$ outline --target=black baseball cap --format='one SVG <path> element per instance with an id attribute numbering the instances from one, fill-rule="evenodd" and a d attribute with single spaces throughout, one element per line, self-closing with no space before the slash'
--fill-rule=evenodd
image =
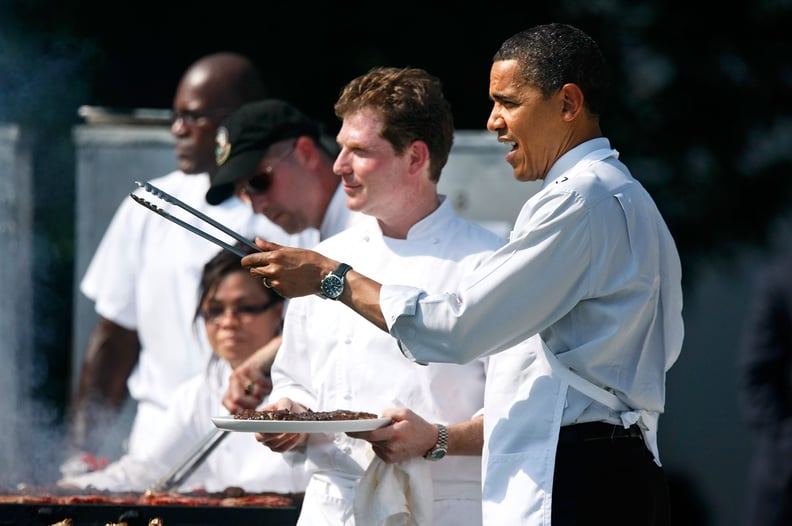
<path id="1" fill-rule="evenodd" d="M 235 182 L 249 176 L 273 144 L 286 139 L 308 136 L 319 142 L 321 134 L 320 124 L 304 115 L 300 110 L 280 99 L 265 99 L 241 106 L 226 118 L 217 130 L 215 151 L 218 170 L 212 180 L 211 186 L 206 195 L 206 201 L 212 205 L 220 204 L 234 194 Z"/>

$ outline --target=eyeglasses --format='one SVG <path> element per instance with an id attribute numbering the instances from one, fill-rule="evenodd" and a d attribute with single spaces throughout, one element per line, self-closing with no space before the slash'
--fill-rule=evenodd
<path id="1" fill-rule="evenodd" d="M 278 303 L 277 299 L 264 304 L 256 305 L 245 305 L 228 307 L 222 306 L 210 306 L 202 311 L 202 315 L 207 322 L 214 324 L 219 324 L 228 311 L 241 321 L 246 322 L 251 320 L 256 316 L 265 312 Z"/>
<path id="2" fill-rule="evenodd" d="M 268 166 L 265 166 L 263 170 L 249 178 L 241 189 L 242 192 L 250 196 L 266 193 L 271 187 L 274 169 L 294 151 L 296 146 L 295 142 Z"/>
<path id="3" fill-rule="evenodd" d="M 172 113 L 172 118 L 171 123 L 174 124 L 178 121 L 181 121 L 186 127 L 193 127 L 213 117 L 220 117 L 226 115 L 229 111 L 222 109 L 217 109 L 203 112 L 199 111 L 176 111 Z"/>

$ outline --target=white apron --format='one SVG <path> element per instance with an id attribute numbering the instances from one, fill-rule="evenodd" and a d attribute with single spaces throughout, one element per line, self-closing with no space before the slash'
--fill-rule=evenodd
<path id="1" fill-rule="evenodd" d="M 541 339 L 535 336 L 510 349 L 491 356 L 486 385 L 485 398 L 484 447 L 482 460 L 484 477 L 482 506 L 484 525 L 502 525 L 509 524 L 550 526 L 552 499 L 552 485 L 557 442 L 568 384 L 552 374 L 550 366 L 543 351 Z"/>
<path id="2" fill-rule="evenodd" d="M 632 411 L 613 395 L 578 376 L 560 363 L 537 335 L 515 347 L 491 357 L 485 399 L 485 442 L 483 454 L 483 522 L 485 526 L 516 524 L 527 526 L 551 526 L 552 490 L 556 451 L 566 397 L 570 386 L 620 413 L 624 427 L 637 423 L 642 431 L 645 440 L 659 466 L 656 442 L 658 414 L 645 411 Z"/>

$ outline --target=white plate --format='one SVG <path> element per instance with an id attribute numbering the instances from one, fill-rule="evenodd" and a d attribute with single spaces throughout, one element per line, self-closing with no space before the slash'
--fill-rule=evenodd
<path id="1" fill-rule="evenodd" d="M 391 423 L 391 418 L 348 420 L 320 421 L 276 420 L 258 420 L 236 419 L 232 416 L 226 415 L 212 417 L 212 421 L 217 428 L 225 430 L 241 432 L 286 433 L 323 433 L 369 431 Z"/>

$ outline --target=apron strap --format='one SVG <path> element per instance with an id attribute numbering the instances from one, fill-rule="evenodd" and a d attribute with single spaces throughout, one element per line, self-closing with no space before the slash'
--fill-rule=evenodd
<path id="1" fill-rule="evenodd" d="M 572 387 L 596 401 L 617 412 L 624 412 L 632 409 L 625 404 L 614 394 L 594 384 L 588 380 L 575 373 L 567 367 L 563 365 L 549 349 L 542 339 L 542 345 L 549 364 L 553 372 L 568 383 Z"/>
<path id="2" fill-rule="evenodd" d="M 542 339 L 542 346 L 547 360 L 553 373 L 583 394 L 619 413 L 622 423 L 625 428 L 633 424 L 639 424 L 645 443 L 652 454 L 657 465 L 661 466 L 657 441 L 657 435 L 659 412 L 644 410 L 635 410 L 626 405 L 612 393 L 596 385 L 580 376 L 561 363 Z"/>

